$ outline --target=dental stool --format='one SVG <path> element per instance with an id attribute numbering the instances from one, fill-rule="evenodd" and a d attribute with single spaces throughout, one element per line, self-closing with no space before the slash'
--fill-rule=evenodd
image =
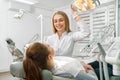
<path id="1" fill-rule="evenodd" d="M 15 61 L 17 62 L 12 62 L 10 66 L 10 73 L 15 77 L 20 79 L 21 80 L 26 80 L 26 78 L 23 66 L 23 62 L 19 61 Z M 43 72 L 42 72 L 44 80 L 74 80 L 76 79 L 63 78 L 64 77 L 53 76 L 51 72 L 47 70 L 43 70 Z"/>

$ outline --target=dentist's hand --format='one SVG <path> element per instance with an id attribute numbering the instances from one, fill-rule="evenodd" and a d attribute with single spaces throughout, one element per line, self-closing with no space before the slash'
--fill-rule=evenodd
<path id="1" fill-rule="evenodd" d="M 80 15 L 79 17 L 78 12 L 73 12 L 73 18 L 76 22 L 80 21 Z"/>
<path id="2" fill-rule="evenodd" d="M 85 64 L 83 65 L 87 73 L 89 70 L 95 71 L 94 70 L 91 65 Z"/>
<path id="3" fill-rule="evenodd" d="M 74 19 L 76 22 L 80 21 L 80 16 L 76 15 L 75 14 Z"/>

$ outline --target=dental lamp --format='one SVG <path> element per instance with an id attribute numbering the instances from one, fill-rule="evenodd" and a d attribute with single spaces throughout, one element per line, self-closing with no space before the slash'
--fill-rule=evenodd
<path id="1" fill-rule="evenodd" d="M 13 16 L 15 17 L 13 18 L 20 19 L 21 19 L 25 12 L 25 10 L 23 9 L 19 9 L 19 12 Z"/>
<path id="2" fill-rule="evenodd" d="M 18 61 L 22 61 L 24 56 L 23 57 L 23 53 L 15 46 L 15 42 L 12 41 L 12 39 L 8 38 L 7 37 L 6 41 L 9 52 L 12 54 L 13 58 L 13 62 Z"/>
<path id="3" fill-rule="evenodd" d="M 80 11 L 83 12 L 94 9 L 98 6 L 100 5 L 100 1 L 98 0 L 74 0 L 74 3 L 73 1 L 72 6 L 76 7 L 79 13 Z"/>

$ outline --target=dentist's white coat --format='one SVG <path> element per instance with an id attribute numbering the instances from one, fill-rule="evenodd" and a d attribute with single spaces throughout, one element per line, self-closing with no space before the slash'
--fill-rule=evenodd
<path id="1" fill-rule="evenodd" d="M 70 56 L 71 58 L 73 50 L 75 42 L 81 40 L 86 37 L 90 34 L 90 27 L 89 29 L 88 25 L 85 24 L 84 21 L 81 20 L 77 22 L 78 31 L 72 32 L 74 31 L 67 33 L 68 32 L 64 32 L 60 38 L 59 37 L 57 33 L 47 37 L 47 40 L 46 38 L 45 43 L 49 44 L 55 51 L 56 52 L 55 55 L 58 56 Z"/>

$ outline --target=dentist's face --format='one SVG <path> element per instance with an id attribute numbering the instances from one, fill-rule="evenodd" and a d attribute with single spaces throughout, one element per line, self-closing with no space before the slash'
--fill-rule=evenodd
<path id="1" fill-rule="evenodd" d="M 65 20 L 63 16 L 59 14 L 56 14 L 53 19 L 54 19 L 54 26 L 57 31 L 61 31 L 64 32 L 65 30 Z"/>

